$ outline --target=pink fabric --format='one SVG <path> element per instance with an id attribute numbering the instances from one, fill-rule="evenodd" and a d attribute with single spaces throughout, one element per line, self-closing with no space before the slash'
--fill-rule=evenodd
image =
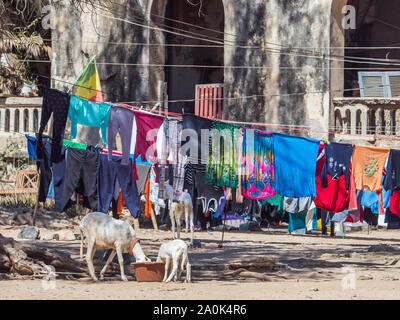
<path id="1" fill-rule="evenodd" d="M 136 135 L 136 139 L 134 156 L 135 160 L 140 154 L 142 161 L 146 161 L 153 157 L 157 157 L 157 152 L 156 143 L 158 131 L 164 121 L 164 117 L 141 112 L 135 111 L 135 118 L 137 131 Z M 134 179 L 138 180 L 135 161 L 134 160 L 132 174 Z"/>

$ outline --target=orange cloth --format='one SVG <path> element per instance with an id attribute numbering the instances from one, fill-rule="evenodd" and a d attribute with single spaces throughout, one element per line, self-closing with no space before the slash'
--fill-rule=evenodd
<path id="1" fill-rule="evenodd" d="M 150 193 L 150 183 L 148 178 L 145 185 L 145 188 L 146 201 L 145 210 L 145 217 L 148 218 L 150 217 L 151 208 Z"/>
<path id="2" fill-rule="evenodd" d="M 387 158 L 389 154 L 389 149 L 385 148 L 370 147 L 362 146 L 355 146 L 352 156 L 353 171 L 355 180 L 355 188 L 361 190 L 378 191 L 382 189 L 382 176 L 385 163 Z"/>
<path id="3" fill-rule="evenodd" d="M 119 194 L 117 206 L 117 214 L 120 215 L 122 214 L 122 211 L 124 203 L 125 202 L 123 196 L 122 191 L 120 188 Z"/>
<path id="4" fill-rule="evenodd" d="M 355 182 L 354 176 L 352 170 L 350 173 L 350 186 L 349 191 L 350 195 L 349 208 L 348 210 L 350 211 L 354 211 L 358 209 L 357 197 L 356 193 Z"/>

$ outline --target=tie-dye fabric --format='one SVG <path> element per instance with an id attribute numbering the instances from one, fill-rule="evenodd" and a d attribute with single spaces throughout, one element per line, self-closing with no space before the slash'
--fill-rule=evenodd
<path id="1" fill-rule="evenodd" d="M 275 192 L 272 187 L 274 180 L 273 160 L 272 141 L 272 134 L 256 130 L 246 129 L 243 136 L 243 150 L 242 189 L 242 195 L 247 198 L 258 200 L 269 198 L 274 196 Z"/>

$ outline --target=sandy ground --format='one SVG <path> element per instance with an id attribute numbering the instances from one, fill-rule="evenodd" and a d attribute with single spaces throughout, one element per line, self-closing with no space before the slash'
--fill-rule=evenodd
<path id="1" fill-rule="evenodd" d="M 220 280 L 196 276 L 196 270 L 193 270 L 192 283 L 141 283 L 134 281 L 125 282 L 113 280 L 100 281 L 96 283 L 85 280 L 55 280 L 55 287 L 48 289 L 42 285 L 42 280 L 0 280 L 0 299 L 65 299 L 69 300 L 88 299 L 146 299 L 198 300 L 207 299 L 213 300 L 224 299 L 257 299 L 261 300 L 290 299 L 400 299 L 400 232 L 383 229 L 371 230 L 368 235 L 367 230 L 348 232 L 344 238 L 315 235 L 288 235 L 287 230 L 282 229 L 269 232 L 236 232 L 232 231 L 225 233 L 225 246 L 221 249 L 216 248 L 221 238 L 221 232 L 196 232 L 195 237 L 207 248 L 189 248 L 189 259 L 192 264 L 199 266 L 212 263 L 223 264 L 233 260 L 260 257 L 274 257 L 280 267 L 276 270 L 268 272 L 272 282 L 265 282 L 253 279 Z M 161 243 L 171 237 L 171 232 L 141 229 L 138 233 L 144 251 L 150 258 L 155 259 Z M 42 245 L 70 252 L 72 258 L 78 258 L 79 250 L 79 241 L 66 242 L 38 240 Z M 0 226 L 0 234 L 16 238 L 21 226 Z"/>

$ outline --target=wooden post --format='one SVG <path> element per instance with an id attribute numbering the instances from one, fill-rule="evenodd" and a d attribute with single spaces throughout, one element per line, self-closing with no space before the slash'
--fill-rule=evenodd
<path id="1" fill-rule="evenodd" d="M 133 221 L 135 231 L 136 231 L 140 230 L 139 221 L 137 218 L 134 218 Z"/>
<path id="2" fill-rule="evenodd" d="M 32 225 L 35 226 L 36 221 L 37 213 L 39 203 L 39 199 L 40 183 L 40 170 L 38 170 L 39 175 L 38 180 L 38 190 L 37 199 L 34 209 L 32 221 Z"/>
<path id="3" fill-rule="evenodd" d="M 156 231 L 158 231 L 158 226 L 155 215 L 153 208 L 151 208 L 150 213 L 151 218 L 153 226 Z"/>

